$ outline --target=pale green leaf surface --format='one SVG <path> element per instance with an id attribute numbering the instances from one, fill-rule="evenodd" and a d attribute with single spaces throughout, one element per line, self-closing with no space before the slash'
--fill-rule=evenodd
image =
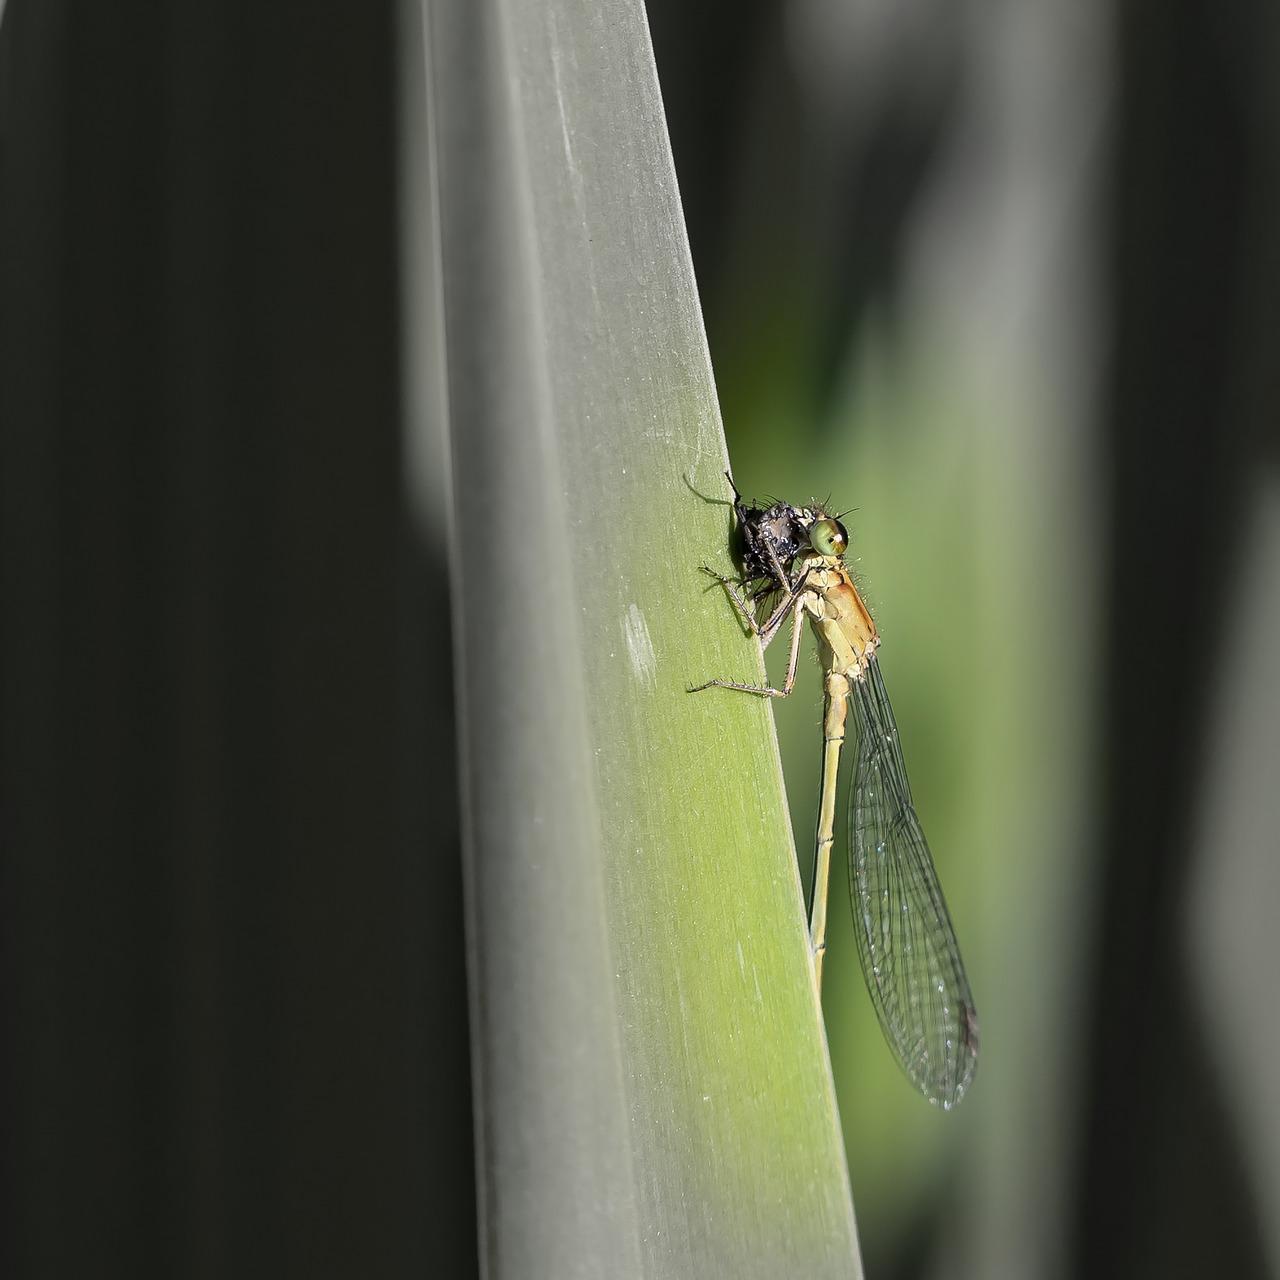
<path id="1" fill-rule="evenodd" d="M 690 696 L 688 687 L 711 676 L 759 679 L 759 653 L 700 564 L 728 569 L 728 510 L 693 493 L 727 497 L 723 439 L 642 4 L 636 0 L 535 4 L 498 0 L 430 0 L 427 65 L 439 219 L 452 494 L 451 541 L 466 844 L 483 1263 L 489 1276 L 859 1276 L 860 1270 L 843 1146 L 808 957 L 800 892 L 770 712 L 763 702 L 717 690 Z"/>

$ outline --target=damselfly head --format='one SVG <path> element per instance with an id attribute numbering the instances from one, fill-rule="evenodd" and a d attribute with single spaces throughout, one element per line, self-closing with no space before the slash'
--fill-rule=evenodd
<path id="1" fill-rule="evenodd" d="M 744 500 L 735 488 L 735 508 L 741 542 L 740 555 L 745 581 L 765 579 L 774 587 L 788 589 L 795 560 L 800 555 L 812 551 L 823 557 L 840 557 L 847 550 L 849 539 L 843 524 L 819 506 L 804 507 L 778 502 L 766 508 L 757 507 Z"/>
<path id="2" fill-rule="evenodd" d="M 808 532 L 810 546 L 823 557 L 842 557 L 849 545 L 848 533 L 842 523 L 833 517 L 821 515 L 811 523 Z"/>

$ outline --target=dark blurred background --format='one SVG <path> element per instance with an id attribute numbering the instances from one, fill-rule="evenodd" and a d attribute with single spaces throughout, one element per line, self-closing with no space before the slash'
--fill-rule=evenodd
<path id="1" fill-rule="evenodd" d="M 401 441 L 395 12 L 381 4 L 79 4 L 14 0 L 0 31 L 0 515 L 3 533 L 0 820 L 3 824 L 3 1273 L 8 1276 L 397 1276 L 475 1273 L 474 1189 L 447 590 L 442 547 L 411 522 Z"/>
<path id="2" fill-rule="evenodd" d="M 1280 8 L 1263 0 L 953 2 L 934 0 L 650 0 L 650 22 L 734 466 L 745 493 L 831 500 L 848 515 L 918 796 L 983 1011 L 983 1069 L 961 1112 L 938 1117 L 903 1087 L 887 1054 L 860 1052 L 875 1030 L 855 967 L 831 963 L 827 1012 L 866 1261 L 874 1277 L 1280 1274 L 1280 1104 L 1276 1100 L 1280 585 Z M 408 178 L 396 75 L 415 55 L 402 10 L 359 4 L 88 5 L 8 0 L 0 31 L 0 783 L 5 1275 L 474 1274 L 474 1212 L 446 581 L 439 531 L 415 486 L 399 328 L 406 268 L 396 237 Z M 808 842 L 816 772 L 816 677 L 779 714 L 800 849 Z"/>

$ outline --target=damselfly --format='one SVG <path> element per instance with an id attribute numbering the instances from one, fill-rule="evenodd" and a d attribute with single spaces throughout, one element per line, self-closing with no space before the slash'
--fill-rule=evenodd
<path id="1" fill-rule="evenodd" d="M 818 506 L 801 508 L 780 502 L 763 509 L 745 503 L 734 486 L 743 577 L 735 581 L 707 568 L 723 585 L 752 634 L 766 648 L 789 618 L 792 624 L 788 669 L 781 689 L 712 679 L 693 692 L 717 686 L 767 697 L 786 697 L 794 687 L 804 616 L 809 616 L 824 666 L 824 734 L 822 779 L 809 922 L 815 977 L 820 987 L 825 946 L 830 855 L 833 844 L 838 766 L 846 732 L 847 710 L 851 702 L 857 744 L 849 806 L 849 879 L 857 939 L 866 983 L 886 1038 L 911 1080 L 930 1102 L 949 1110 L 962 1099 L 974 1075 L 978 1049 L 978 1021 L 963 962 L 922 828 L 914 808 L 896 725 L 875 655 L 881 639 L 843 561 L 849 538 L 842 523 Z"/>

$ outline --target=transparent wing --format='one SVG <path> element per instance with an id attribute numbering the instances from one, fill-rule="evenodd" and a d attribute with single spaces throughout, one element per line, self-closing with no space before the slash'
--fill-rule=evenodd
<path id="1" fill-rule="evenodd" d="M 864 679 L 852 681 L 851 700 L 858 739 L 850 804 L 850 886 L 858 943 L 866 982 L 886 1037 L 911 1080 L 929 1101 L 948 1109 L 960 1102 L 974 1075 L 978 1049 L 978 1021 L 959 948 L 921 826 L 914 809 L 896 726 L 876 659 L 871 657 Z"/>

